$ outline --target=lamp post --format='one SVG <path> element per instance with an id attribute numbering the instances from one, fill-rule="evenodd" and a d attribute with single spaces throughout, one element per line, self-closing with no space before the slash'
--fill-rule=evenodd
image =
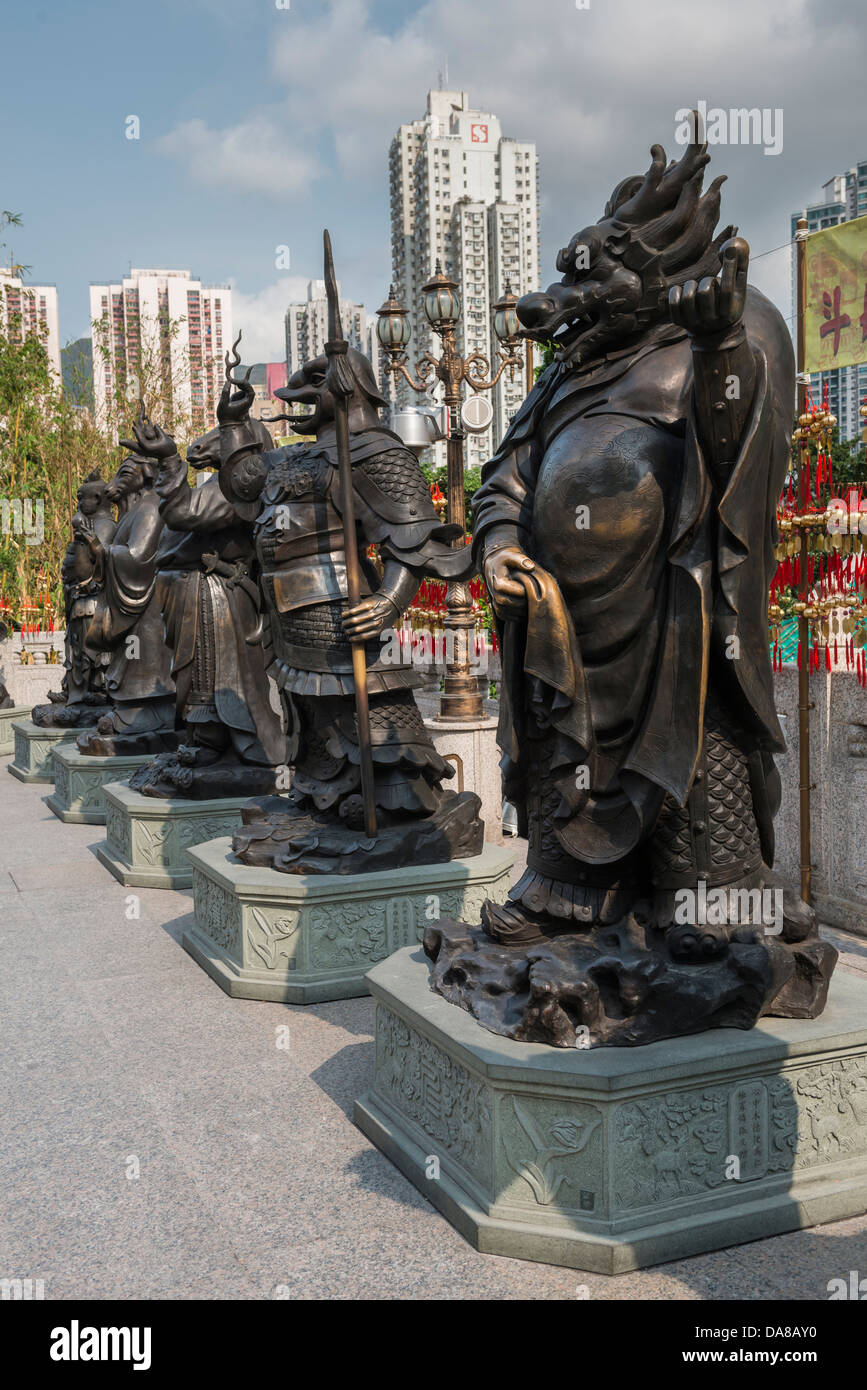
<path id="1" fill-rule="evenodd" d="M 456 282 L 443 273 L 439 260 L 433 275 L 422 289 L 425 316 L 443 345 L 439 359 L 428 352 L 415 364 L 416 380 L 406 365 L 406 349 L 412 336 L 408 310 L 396 299 L 393 286 L 378 313 L 377 336 L 388 357 L 387 370 L 396 383 L 401 375 L 416 393 L 428 391 L 436 378 L 443 384 L 448 416 L 447 459 L 447 520 L 465 530 L 464 455 L 465 429 L 460 415 L 464 382 L 475 392 L 491 391 L 506 370 L 513 381 L 515 368 L 524 365 L 516 350 L 520 336 L 516 297 L 508 287 L 494 307 L 494 330 L 499 341 L 500 364 L 494 375 L 488 357 L 477 351 L 464 358 L 455 344 L 455 330 L 462 310 Z M 467 582 L 451 582 L 447 591 L 446 631 L 453 633 L 450 656 L 447 641 L 447 663 L 439 718 L 469 720 L 483 718 L 482 696 L 471 668 L 469 642 L 474 629 L 471 594 Z"/>

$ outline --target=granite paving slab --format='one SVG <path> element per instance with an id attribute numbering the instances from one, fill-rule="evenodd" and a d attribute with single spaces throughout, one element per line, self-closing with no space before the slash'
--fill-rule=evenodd
<path id="1" fill-rule="evenodd" d="M 91 849 L 100 833 L 87 825 L 64 825 L 43 806 L 44 788 L 18 782 L 0 772 L 0 1115 L 0 1152 L 4 1197 L 0 1218 L 0 1269 L 5 1277 L 45 1278 L 47 1298 L 218 1299 L 748 1300 L 826 1298 L 828 1280 L 867 1265 L 867 1219 L 859 1217 L 614 1277 L 478 1254 L 352 1124 L 350 1112 L 373 1078 L 373 1000 L 362 998 L 305 1006 L 230 999 L 179 945 L 192 906 L 189 893 L 122 886 L 100 864 Z M 842 968 L 864 969 L 863 943 L 846 938 Z M 139 918 L 125 916 L 129 894 L 139 898 Z M 126 1177 L 128 1158 L 139 1159 L 140 1177 Z M 512 839 L 519 863 L 525 846 Z"/>

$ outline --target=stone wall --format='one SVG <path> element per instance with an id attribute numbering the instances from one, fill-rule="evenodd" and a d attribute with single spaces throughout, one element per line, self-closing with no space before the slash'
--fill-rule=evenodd
<path id="1" fill-rule="evenodd" d="M 16 706 L 29 706 L 47 702 L 48 691 L 59 691 L 64 672 L 63 663 L 65 633 L 58 632 L 35 639 L 29 639 L 23 643 L 20 632 L 15 632 L 0 642 L 0 680 L 6 687 Z M 20 657 L 22 645 L 35 656 L 33 664 L 22 664 Z M 58 662 L 49 663 L 46 658 L 52 647 L 58 654 Z"/>

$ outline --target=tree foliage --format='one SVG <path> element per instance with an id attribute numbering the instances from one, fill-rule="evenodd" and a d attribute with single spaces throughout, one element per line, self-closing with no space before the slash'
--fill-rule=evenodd
<path id="1" fill-rule="evenodd" d="M 190 405 L 190 369 L 186 354 L 174 350 L 181 323 L 164 317 L 127 326 L 128 358 L 115 359 L 110 348 L 108 318 L 93 323 L 93 354 L 110 372 L 110 387 L 99 419 L 82 402 L 93 402 L 93 376 L 80 353 L 65 391 L 53 370 L 42 338 L 30 336 L 21 341 L 21 319 L 11 315 L 0 337 L 0 499 L 3 505 L 3 528 L 0 532 L 0 601 L 14 622 L 60 622 L 63 609 L 60 568 L 68 541 L 77 488 L 88 474 L 97 468 L 105 479 L 111 478 L 125 455 L 117 440 L 133 438 L 132 426 L 143 395 L 149 416 L 174 436 L 182 447 L 207 426 L 201 412 Z M 215 359 L 206 359 L 203 371 L 211 377 L 205 396 L 212 395 L 222 373 Z M 21 225 L 17 213 L 0 212 L 0 237 L 8 227 Z M 24 528 L 19 519 L 35 518 L 42 503 L 42 537 L 34 524 Z M 28 267 L 14 265 L 11 272 L 20 276 Z"/>

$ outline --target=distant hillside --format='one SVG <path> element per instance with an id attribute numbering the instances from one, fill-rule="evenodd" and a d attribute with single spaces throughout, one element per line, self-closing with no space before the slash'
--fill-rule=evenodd
<path id="1" fill-rule="evenodd" d="M 82 337 L 61 349 L 61 366 L 63 389 L 73 404 L 92 408 L 93 401 L 92 384 L 92 346 L 90 337 Z"/>

